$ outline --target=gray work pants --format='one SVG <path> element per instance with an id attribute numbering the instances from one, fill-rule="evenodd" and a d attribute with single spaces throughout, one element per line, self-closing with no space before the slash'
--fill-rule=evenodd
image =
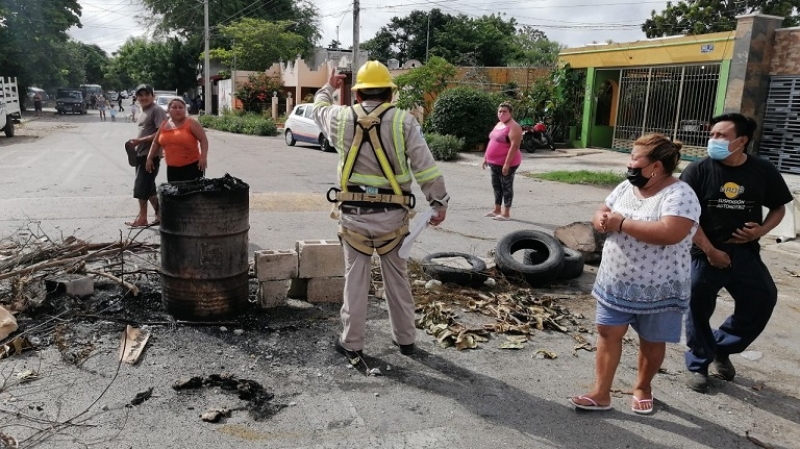
<path id="1" fill-rule="evenodd" d="M 345 259 L 345 274 L 344 301 L 341 313 L 343 328 L 341 339 L 344 347 L 352 351 L 360 350 L 364 347 L 369 290 L 371 281 L 371 256 L 361 253 L 343 241 L 342 245 Z M 401 345 L 414 344 L 416 332 L 414 321 L 415 317 L 415 307 L 407 272 L 407 261 L 398 256 L 400 244 L 396 248 L 380 257 L 381 271 L 394 341 Z M 380 213 L 356 215 L 352 214 L 342 214 L 340 222 L 347 229 L 369 237 L 376 237 L 390 233 L 400 228 L 406 218 L 407 212 L 403 208 Z"/>

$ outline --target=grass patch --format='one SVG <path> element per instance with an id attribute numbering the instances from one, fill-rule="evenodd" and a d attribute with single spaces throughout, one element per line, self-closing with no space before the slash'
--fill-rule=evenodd
<path id="1" fill-rule="evenodd" d="M 541 173 L 531 173 L 527 176 L 533 178 L 566 183 L 571 184 L 591 185 L 607 187 L 614 187 L 626 179 L 625 175 L 621 173 L 608 171 L 599 171 L 580 170 L 578 171 L 556 171 Z"/>

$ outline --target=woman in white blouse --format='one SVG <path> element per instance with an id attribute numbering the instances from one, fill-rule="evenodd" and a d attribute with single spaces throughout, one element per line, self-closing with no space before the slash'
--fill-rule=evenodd
<path id="1" fill-rule="evenodd" d="M 600 265 L 592 293 L 597 300 L 596 324 L 598 333 L 595 386 L 591 392 L 569 399 L 576 408 L 587 410 L 611 410 L 610 390 L 621 355 L 623 338 L 630 324 L 638 334 L 640 341 L 637 379 L 633 392 L 632 411 L 638 414 L 650 414 L 654 410 L 651 382 L 663 362 L 667 342 L 679 342 L 681 333 L 682 316 L 689 304 L 691 267 L 690 252 L 693 235 L 699 222 L 700 204 L 692 188 L 672 175 L 680 159 L 681 144 L 661 134 L 648 134 L 635 141 L 628 167 L 627 180 L 616 187 L 593 217 L 593 225 L 599 232 L 607 234 Z"/>

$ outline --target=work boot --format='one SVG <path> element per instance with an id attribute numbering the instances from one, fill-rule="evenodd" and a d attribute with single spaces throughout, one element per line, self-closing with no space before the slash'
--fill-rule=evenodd
<path id="1" fill-rule="evenodd" d="M 336 338 L 334 345 L 336 351 L 340 354 L 344 355 L 348 360 L 351 365 L 357 365 L 363 357 L 363 353 L 362 350 L 353 351 L 348 349 L 343 346 L 339 338 Z"/>
<path id="2" fill-rule="evenodd" d="M 686 373 L 685 377 L 685 381 L 687 386 L 694 391 L 701 393 L 706 393 L 708 386 L 708 378 L 706 374 L 691 371 Z"/>
<path id="3" fill-rule="evenodd" d="M 714 360 L 714 365 L 716 369 L 719 376 L 726 381 L 733 381 L 736 374 L 735 368 L 729 358 L 729 355 L 717 354 Z"/>
<path id="4" fill-rule="evenodd" d="M 402 355 L 413 355 L 415 352 L 415 346 L 413 343 L 405 345 L 402 345 L 393 340 L 392 343 L 400 348 L 400 351 Z"/>

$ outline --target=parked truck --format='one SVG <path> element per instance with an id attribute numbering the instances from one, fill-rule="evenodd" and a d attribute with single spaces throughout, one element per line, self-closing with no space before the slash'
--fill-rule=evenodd
<path id="1" fill-rule="evenodd" d="M 18 123 L 21 119 L 20 99 L 18 86 L 16 78 L 12 78 L 0 77 L 0 129 L 2 129 L 7 137 L 13 137 L 14 133 L 14 122 Z"/>

